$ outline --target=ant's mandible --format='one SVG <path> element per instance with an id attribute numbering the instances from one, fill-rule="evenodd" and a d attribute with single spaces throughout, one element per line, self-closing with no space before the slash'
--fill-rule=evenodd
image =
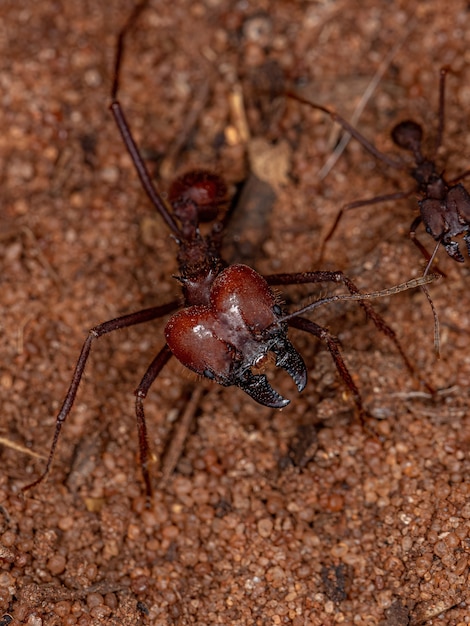
<path id="1" fill-rule="evenodd" d="M 348 133 L 354 137 L 374 157 L 393 168 L 404 171 L 415 180 L 415 185 L 412 189 L 378 196 L 349 203 L 341 208 L 322 243 L 320 258 L 323 258 L 326 245 L 336 230 L 345 212 L 357 208 L 382 202 L 408 198 L 414 194 L 418 196 L 419 214 L 413 221 L 410 227 L 410 238 L 429 262 L 433 259 L 438 248 L 442 244 L 449 256 L 457 262 L 465 262 L 459 246 L 453 238 L 462 234 L 469 256 L 470 252 L 470 195 L 460 181 L 470 174 L 470 169 L 447 182 L 442 171 L 437 168 L 436 157 L 438 150 L 441 145 L 444 128 L 445 86 L 449 68 L 445 67 L 440 70 L 438 117 L 438 128 L 433 153 L 428 158 L 422 153 L 423 127 L 414 120 L 405 120 L 395 125 L 391 133 L 393 141 L 398 147 L 411 152 L 415 164 L 412 168 L 404 162 L 394 159 L 380 151 L 355 128 L 341 116 L 333 110 L 321 105 L 313 103 L 291 90 L 288 95 L 301 102 L 326 113 Z M 416 236 L 416 230 L 421 223 L 437 243 L 432 256 Z"/>
<path id="2" fill-rule="evenodd" d="M 289 326 L 309 333 L 324 342 L 332 357 L 342 379 L 352 394 L 359 415 L 362 420 L 365 414 L 360 394 L 341 356 L 338 340 L 324 328 L 302 315 L 323 304 L 339 300 L 358 300 L 375 325 L 393 341 L 411 373 L 412 368 L 393 331 L 365 300 L 390 294 L 430 282 L 435 277 L 429 276 L 372 294 L 361 294 L 351 280 L 338 271 L 320 271 L 262 276 L 246 265 L 238 264 L 227 266 L 220 253 L 227 217 L 227 188 L 219 175 L 203 170 L 193 170 L 176 179 L 169 189 L 167 205 L 152 181 L 117 97 L 125 36 L 148 2 L 144 0 L 136 7 L 119 34 L 116 51 L 111 110 L 127 150 L 149 199 L 167 225 L 178 245 L 177 259 L 183 296 L 183 309 L 179 299 L 107 321 L 91 329 L 82 349 L 65 399 L 57 416 L 54 435 L 45 470 L 39 478 L 23 489 L 27 490 L 43 481 L 50 470 L 62 427 L 72 408 L 94 340 L 108 333 L 148 322 L 172 313 L 165 327 L 165 343 L 148 367 L 135 393 L 135 401 L 141 468 L 148 498 L 152 491 L 148 467 L 149 447 L 143 403 L 152 384 L 172 355 L 197 374 L 225 386 L 236 385 L 262 406 L 283 408 L 290 402 L 271 387 L 263 371 L 270 354 L 275 356 L 275 365 L 285 370 L 292 378 L 300 393 L 306 385 L 307 373 L 303 359 L 288 339 L 287 333 Z M 309 284 L 327 281 L 344 284 L 350 293 L 321 299 L 293 313 L 285 314 L 271 287 L 276 285 Z M 201 223 L 212 223 L 208 234 L 203 235 L 199 228 Z"/>

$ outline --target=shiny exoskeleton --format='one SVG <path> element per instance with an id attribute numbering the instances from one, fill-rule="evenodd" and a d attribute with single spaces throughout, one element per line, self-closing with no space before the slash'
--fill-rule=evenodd
<path id="1" fill-rule="evenodd" d="M 299 392 L 306 388 L 307 372 L 303 359 L 287 337 L 289 327 L 309 333 L 323 341 L 331 354 L 340 375 L 353 397 L 360 419 L 365 414 L 359 392 L 341 356 L 338 340 L 324 328 L 299 314 L 286 315 L 271 287 L 275 285 L 308 284 L 323 282 L 343 283 L 354 300 L 362 298 L 353 282 L 338 271 L 324 271 L 278 274 L 263 277 L 250 267 L 240 264 L 228 265 L 221 256 L 221 246 L 227 218 L 227 191 L 224 181 L 217 175 L 205 170 L 193 170 L 177 178 L 168 191 L 168 204 L 152 182 L 144 161 L 136 144 L 117 96 L 125 35 L 145 5 L 145 1 L 138 5 L 119 35 L 112 95 L 111 110 L 127 150 L 149 199 L 168 227 L 177 245 L 178 280 L 182 288 L 182 309 L 181 298 L 105 322 L 91 329 L 80 354 L 67 394 L 56 419 L 56 427 L 46 468 L 42 475 L 24 489 L 29 489 L 43 480 L 50 469 L 62 426 L 71 411 L 93 343 L 98 338 L 112 331 L 148 322 L 170 314 L 165 329 L 165 343 L 148 367 L 136 391 L 136 414 L 141 464 L 147 495 L 151 496 L 151 484 L 148 466 L 149 448 L 143 402 L 152 384 L 172 355 L 192 371 L 223 386 L 237 386 L 262 406 L 274 408 L 283 408 L 290 402 L 271 386 L 265 373 L 267 364 L 273 362 L 291 376 Z M 368 316 L 394 343 L 411 372 L 412 368 L 403 352 L 394 332 L 366 301 L 359 301 Z M 340 300 L 350 297 L 343 294 Z"/>
<path id="2" fill-rule="evenodd" d="M 467 252 L 470 256 L 470 195 L 461 183 L 447 182 L 442 172 L 437 170 L 435 160 L 424 157 L 421 149 L 423 132 L 419 124 L 408 119 L 396 125 L 392 131 L 392 138 L 396 145 L 411 152 L 416 164 L 409 172 L 417 184 L 417 191 L 421 198 L 418 202 L 420 214 L 414 221 L 410 228 L 410 235 L 416 241 L 415 232 L 418 225 L 422 222 L 426 230 L 437 242 L 442 244 L 449 256 L 458 262 L 465 262 L 457 241 L 452 238 L 462 234 L 466 246 Z"/>
<path id="3" fill-rule="evenodd" d="M 274 354 L 276 366 L 280 367 L 290 374 L 301 392 L 305 386 L 307 378 L 304 362 L 287 337 L 287 324 L 278 322 L 282 311 L 266 281 L 256 271 L 245 265 L 237 264 L 222 270 L 216 277 L 203 303 L 189 306 L 172 316 L 166 326 L 165 333 L 167 344 L 174 355 L 191 370 L 224 386 L 236 385 L 262 405 L 280 409 L 290 402 L 272 389 L 265 375 L 253 372 L 262 370 L 263 364 L 270 353 Z"/>

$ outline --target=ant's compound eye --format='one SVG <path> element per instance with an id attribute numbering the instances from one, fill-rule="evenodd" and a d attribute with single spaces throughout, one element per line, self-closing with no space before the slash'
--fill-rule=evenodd
<path id="1" fill-rule="evenodd" d="M 169 200 L 176 212 L 179 205 L 186 206 L 189 202 L 197 209 L 198 222 L 207 222 L 215 220 L 226 208 L 228 203 L 228 196 L 226 184 L 221 177 L 213 173 L 206 170 L 192 170 L 177 178 L 172 184 L 169 190 Z"/>
<path id="2" fill-rule="evenodd" d="M 423 132 L 421 126 L 412 120 L 406 120 L 396 125 L 392 131 L 392 138 L 396 145 L 404 149 L 415 152 L 420 150 Z"/>
<path id="3" fill-rule="evenodd" d="M 280 317 L 282 315 L 282 311 L 281 307 L 277 304 L 276 303 L 273 307 L 273 311 L 275 315 Z"/>

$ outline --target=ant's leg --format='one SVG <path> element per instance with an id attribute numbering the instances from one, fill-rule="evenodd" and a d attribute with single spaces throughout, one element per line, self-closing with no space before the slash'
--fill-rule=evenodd
<path id="1" fill-rule="evenodd" d="M 453 186 L 455 185 L 462 180 L 470 176 L 470 169 L 463 171 L 459 176 L 458 176 L 455 178 L 447 182 L 449 186 Z"/>
<path id="2" fill-rule="evenodd" d="M 264 277 L 269 285 L 311 284 L 321 282 L 328 282 L 343 283 L 348 289 L 351 294 L 358 294 L 360 291 L 353 282 L 340 271 L 314 271 L 316 272 L 293 273 L 269 275 Z M 415 370 L 402 348 L 394 331 L 378 313 L 374 309 L 370 303 L 366 301 L 360 301 L 359 303 L 366 313 L 367 317 L 371 319 L 379 331 L 385 334 L 394 344 L 402 358 L 408 370 L 415 376 Z"/>
<path id="3" fill-rule="evenodd" d="M 403 163 L 392 158 L 382 152 L 351 124 L 344 118 L 334 110 L 324 106 L 312 102 L 293 91 L 286 91 L 287 96 L 292 98 L 315 109 L 322 111 L 328 115 L 332 120 L 332 121 L 337 123 L 347 132 L 359 142 L 371 155 L 393 168 L 398 169 L 403 169 L 406 167 Z"/>
<path id="4" fill-rule="evenodd" d="M 136 400 L 135 404 L 138 433 L 140 460 L 143 478 L 146 486 L 147 499 L 150 500 L 152 493 L 150 478 L 148 470 L 148 458 L 149 448 L 147 430 L 144 411 L 143 402 L 147 395 L 149 389 L 162 369 L 169 360 L 172 354 L 167 344 L 164 346 L 153 360 L 144 375 L 138 387 L 135 392 Z"/>
<path id="5" fill-rule="evenodd" d="M 411 196 L 415 191 L 415 189 L 407 191 L 399 192 L 381 195 L 376 197 L 364 200 L 360 200 L 346 204 L 338 212 L 334 221 L 327 234 L 324 238 L 321 245 L 319 256 L 319 262 L 323 261 L 326 245 L 335 232 L 345 212 L 365 206 L 369 206 L 378 203 L 394 200 L 405 199 Z"/>
<path id="6" fill-rule="evenodd" d="M 334 336 L 326 329 L 307 319 L 302 317 L 297 317 L 288 320 L 288 325 L 309 333 L 313 335 L 326 344 L 326 346 L 332 357 L 336 367 L 343 381 L 353 395 L 354 400 L 361 422 L 364 423 L 366 414 L 363 405 L 360 393 L 345 363 L 340 351 L 338 339 Z"/>
<path id="7" fill-rule="evenodd" d="M 413 221 L 410 227 L 409 232 L 409 236 L 411 240 L 416 246 L 420 251 L 427 261 L 429 261 L 431 257 L 430 253 L 428 251 L 424 246 L 418 239 L 416 234 L 416 230 L 422 222 L 422 218 L 419 214 Z"/>
<path id="8" fill-rule="evenodd" d="M 428 263 L 430 262 L 434 255 L 431 255 L 424 245 L 421 242 L 418 238 L 416 234 L 416 230 L 422 221 L 422 216 L 417 216 L 410 226 L 409 235 L 411 240 L 425 258 Z M 444 277 L 447 275 L 436 265 L 433 269 L 439 274 Z"/>
<path id="9" fill-rule="evenodd" d="M 143 0 L 136 5 L 120 32 L 118 36 L 115 59 L 114 73 L 111 94 L 111 98 L 113 101 L 117 99 L 117 95 L 119 88 L 120 72 L 124 50 L 125 39 L 128 32 L 132 27 L 148 3 L 148 0 Z"/>
<path id="10" fill-rule="evenodd" d="M 61 408 L 56 419 L 56 425 L 52 444 L 50 450 L 45 470 L 33 483 L 23 487 L 23 491 L 26 491 L 42 482 L 49 473 L 57 445 L 61 429 L 71 410 L 75 399 L 94 340 L 110 332 L 135 325 L 143 323 L 156 319 L 173 311 L 179 306 L 179 301 L 174 301 L 167 304 L 142 310 L 131 314 L 125 315 L 103 323 L 90 330 L 87 338 L 83 345 L 82 349 L 73 374 L 72 380 Z"/>

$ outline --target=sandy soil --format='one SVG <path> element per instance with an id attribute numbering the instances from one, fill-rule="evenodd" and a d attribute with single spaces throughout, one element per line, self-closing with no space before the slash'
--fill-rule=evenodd
<path id="1" fill-rule="evenodd" d="M 94 350 L 75 406 L 65 426 L 48 480 L 24 496 L 21 489 L 43 470 L 59 409 L 87 330 L 101 321 L 170 300 L 178 294 L 176 246 L 144 194 L 108 110 L 116 36 L 133 6 L 132 2 L 3 1 L 0 8 L 1 326 L 0 612 L 0 623 L 38 625 L 106 624 L 369 625 L 462 625 L 470 622 L 468 557 L 470 548 L 469 418 L 469 259 L 457 265 L 441 249 L 438 263 L 448 278 L 429 287 L 441 324 L 441 360 L 434 357 L 432 314 L 421 291 L 411 291 L 376 302 L 376 308 L 394 328 L 418 374 L 413 379 L 391 342 L 368 321 L 355 303 L 336 303 L 311 317 L 340 337 L 346 360 L 370 414 L 367 431 L 355 420 L 354 405 L 323 345 L 295 331 L 290 335 L 309 366 L 309 384 L 300 396 L 284 373 L 275 373 L 272 384 L 293 401 L 281 412 L 257 406 L 241 391 L 200 382 L 173 359 L 148 394 L 146 409 L 153 454 L 154 499 L 147 511 L 138 458 L 132 393 L 162 343 L 165 319 L 101 338 Z M 287 86 L 297 85 L 304 95 L 333 106 L 348 119 L 384 58 L 400 44 L 357 126 L 382 149 L 398 154 L 388 134 L 395 121 L 411 116 L 422 122 L 430 150 L 435 136 L 439 67 L 449 65 L 445 138 L 438 159 L 451 178 L 468 168 L 470 89 L 470 15 L 467 3 L 332 0 L 322 2 L 152 0 L 127 41 L 120 98 L 161 190 L 187 167 L 209 167 L 225 175 L 232 192 L 255 171 L 266 183 L 253 182 L 227 237 L 226 258 L 248 262 L 264 273 L 318 269 L 318 246 L 342 203 L 408 188 L 410 180 L 371 158 L 355 140 L 323 181 L 317 175 L 336 144 L 337 132 L 326 115 L 278 95 Z M 418 206 L 413 199 L 374 206 L 348 213 L 328 247 L 320 269 L 341 269 L 364 290 L 380 289 L 421 274 L 424 261 L 407 236 Z M 196 388 L 201 390 L 194 419 L 175 470 L 165 484 L 160 481 L 161 459 Z M 297 288 L 283 291 L 286 302 L 334 291 L 329 285 L 317 289 Z M 440 391 L 432 398 L 418 378 Z"/>

